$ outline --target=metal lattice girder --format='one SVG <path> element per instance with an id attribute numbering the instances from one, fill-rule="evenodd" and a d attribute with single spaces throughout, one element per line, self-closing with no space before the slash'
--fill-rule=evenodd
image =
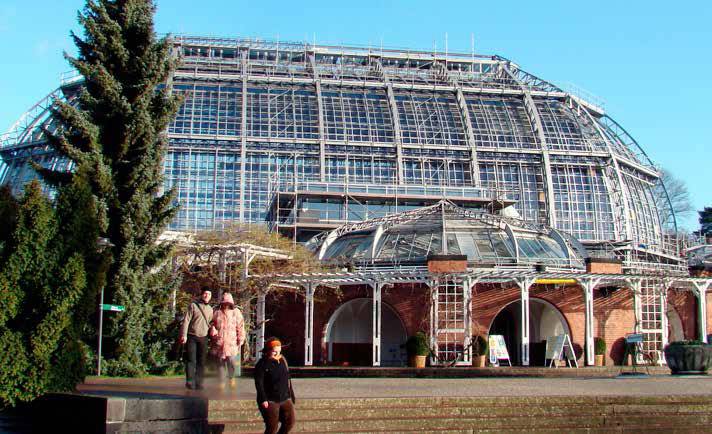
<path id="1" fill-rule="evenodd" d="M 240 183 L 239 218 L 239 222 L 245 223 L 246 177 L 247 143 L 247 135 L 242 133 L 240 148 Z M 242 97 L 241 102 L 241 109 L 243 114 L 241 117 L 241 131 L 245 132 L 247 129 L 247 117 L 244 115 L 247 111 L 247 95 L 248 73 L 248 52 L 246 50 L 241 53 L 241 72 L 240 76 Z"/>
<path id="2" fill-rule="evenodd" d="M 551 176 L 551 166 L 549 154 L 549 149 L 538 109 L 527 86 L 509 69 L 508 65 L 502 64 L 501 67 L 511 78 L 521 86 L 523 93 L 525 108 L 535 135 L 539 142 L 544 169 L 545 185 L 547 197 L 548 221 L 549 225 L 553 227 L 557 227 L 553 184 L 553 180 Z"/>
<path id="3" fill-rule="evenodd" d="M 608 185 L 611 203 L 620 205 L 614 209 L 619 215 L 622 211 L 623 214 L 617 216 L 618 220 L 623 222 L 624 230 L 623 239 L 632 239 L 632 230 L 628 217 L 630 214 L 629 201 L 619 165 L 611 142 L 608 136 L 603 132 L 599 123 L 595 121 L 589 111 L 584 108 L 582 111 L 589 119 L 605 143 L 609 154 L 609 158 L 611 159 L 617 182 L 616 186 Z M 580 104 L 579 100 L 572 98 L 572 102 L 576 104 Z M 619 193 L 619 197 L 613 197 L 615 193 Z"/>
<path id="4" fill-rule="evenodd" d="M 393 86 L 389 81 L 386 86 L 388 101 L 391 112 L 391 118 L 393 123 L 394 135 L 394 139 L 396 148 L 397 184 L 404 184 L 403 169 L 403 148 L 402 131 L 400 123 L 400 117 L 393 90 Z"/>
<path id="5" fill-rule="evenodd" d="M 519 279 L 538 279 L 572 279 L 582 282 L 588 279 L 597 280 L 599 285 L 606 284 L 626 284 L 633 286 L 643 280 L 665 279 L 680 290 L 689 290 L 694 291 L 696 285 L 712 285 L 712 278 L 682 277 L 672 275 L 662 276 L 623 274 L 586 273 L 568 272 L 540 272 L 532 270 L 474 269 L 463 273 L 436 274 L 441 279 L 472 279 L 480 283 L 494 283 L 515 282 Z M 358 271 L 348 272 L 260 275 L 253 278 L 267 278 L 274 281 L 295 284 L 302 284 L 309 282 L 321 285 L 351 285 L 368 284 L 372 282 L 380 282 L 384 284 L 407 283 L 429 283 L 435 275 L 428 272 L 426 267 L 403 270 L 395 269 L 386 269 L 375 271 Z"/>
<path id="6" fill-rule="evenodd" d="M 412 210 L 360 222 L 343 225 L 333 231 L 330 235 L 334 233 L 336 238 L 348 233 L 366 230 L 381 226 L 387 229 L 396 225 L 407 223 L 414 223 L 428 217 L 442 214 L 444 212 L 470 219 L 476 219 L 504 230 L 508 224 L 512 225 L 535 232 L 541 232 L 547 230 L 546 226 L 522 220 L 481 212 L 470 211 L 457 206 L 447 201 L 442 201 L 436 204 Z"/>

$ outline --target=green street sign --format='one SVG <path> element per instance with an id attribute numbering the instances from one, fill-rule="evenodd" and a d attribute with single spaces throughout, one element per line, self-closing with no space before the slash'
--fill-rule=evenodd
<path id="1" fill-rule="evenodd" d="M 118 312 L 125 311 L 125 306 L 106 304 L 102 304 L 101 307 L 102 310 Z"/>

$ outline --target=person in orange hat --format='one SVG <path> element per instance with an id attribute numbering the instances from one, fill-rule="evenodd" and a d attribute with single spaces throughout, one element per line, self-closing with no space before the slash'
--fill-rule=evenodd
<path id="1" fill-rule="evenodd" d="M 276 338 L 272 337 L 266 340 L 262 353 L 262 357 L 256 365 L 254 371 L 254 379 L 257 392 L 257 405 L 265 424 L 265 434 L 288 433 L 294 426 L 296 418 L 295 404 L 296 400 L 290 378 L 288 365 L 285 358 L 281 355 L 282 343 Z"/>
<path id="2" fill-rule="evenodd" d="M 231 387 L 236 386 L 235 372 L 241 348 L 245 340 L 244 318 L 240 310 L 235 308 L 233 297 L 230 293 L 224 293 L 220 304 L 220 308 L 214 312 L 211 324 L 214 328 L 214 332 L 212 333 L 211 354 L 216 358 L 221 389 L 225 387 L 227 378 Z"/>

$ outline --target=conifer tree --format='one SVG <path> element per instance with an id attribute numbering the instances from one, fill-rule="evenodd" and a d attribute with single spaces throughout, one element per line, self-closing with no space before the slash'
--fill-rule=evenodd
<path id="1" fill-rule="evenodd" d="M 66 203 L 67 195 L 73 195 L 72 203 L 84 207 L 80 212 L 70 211 L 64 205 L 56 210 L 42 192 L 39 183 L 35 181 L 26 187 L 24 197 L 17 203 L 11 196 L 3 195 L 0 201 L 2 210 L 13 209 L 15 213 L 2 213 L 0 223 L 9 234 L 0 269 L 0 387 L 0 402 L 13 405 L 20 401 L 29 401 L 47 392 L 72 390 L 83 379 L 86 372 L 85 350 L 80 339 L 81 329 L 94 302 L 95 286 L 101 284 L 101 273 L 87 272 L 86 258 L 99 256 L 96 247 L 96 231 L 91 229 L 100 227 L 93 218 L 96 214 L 95 203 L 90 192 L 77 181 L 65 187 L 57 200 Z M 74 239 L 64 229 L 80 227 L 90 230 Z M 88 285 L 89 279 L 95 282 L 94 289 Z"/>
<path id="2" fill-rule="evenodd" d="M 72 161 L 85 172 L 92 192 L 99 202 L 106 219 L 105 231 L 101 234 L 111 242 L 112 261 L 108 272 L 105 301 L 126 306 L 126 311 L 108 316 L 106 356 L 115 360 L 107 364 L 113 374 L 138 375 L 146 372 L 156 342 L 146 342 L 146 337 L 168 322 L 164 313 L 166 286 L 174 284 L 161 271 L 170 246 L 156 243 L 158 237 L 175 213 L 172 191 L 162 194 L 162 161 L 167 144 L 164 132 L 179 106 L 179 98 L 170 94 L 165 84 L 176 62 L 170 55 L 170 45 L 166 39 L 157 40 L 153 27 L 154 3 L 150 0 L 88 0 L 85 9 L 78 16 L 84 31 L 83 37 L 71 34 L 79 51 L 76 58 L 66 56 L 71 65 L 84 77 L 83 89 L 76 103 L 56 102 L 53 113 L 61 126 L 61 133 L 49 138 L 50 145 L 61 155 Z M 39 170 L 45 180 L 55 185 L 62 185 L 75 175 Z"/>
<path id="3" fill-rule="evenodd" d="M 704 209 L 698 212 L 699 215 L 700 231 L 701 236 L 712 235 L 712 207 L 704 207 Z"/>

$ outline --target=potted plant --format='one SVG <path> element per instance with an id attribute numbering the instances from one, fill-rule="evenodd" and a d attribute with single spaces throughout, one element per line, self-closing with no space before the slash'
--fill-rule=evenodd
<path id="1" fill-rule="evenodd" d="M 419 332 L 407 339 L 406 344 L 406 349 L 408 356 L 410 367 L 423 368 L 425 367 L 426 358 L 430 351 L 427 341 L 427 338 L 423 332 Z"/>
<path id="2" fill-rule="evenodd" d="M 712 363 L 712 345 L 704 343 L 700 341 L 677 341 L 671 343 L 665 347 L 664 351 L 667 364 L 673 375 L 700 374 L 705 374 Z"/>
<path id="3" fill-rule="evenodd" d="M 595 366 L 604 366 L 604 359 L 606 351 L 606 343 L 604 339 L 600 337 L 594 337 L 594 342 Z"/>
<path id="4" fill-rule="evenodd" d="M 484 336 L 478 335 L 473 338 L 472 345 L 472 367 L 485 367 L 486 358 L 488 350 L 488 341 Z"/>

